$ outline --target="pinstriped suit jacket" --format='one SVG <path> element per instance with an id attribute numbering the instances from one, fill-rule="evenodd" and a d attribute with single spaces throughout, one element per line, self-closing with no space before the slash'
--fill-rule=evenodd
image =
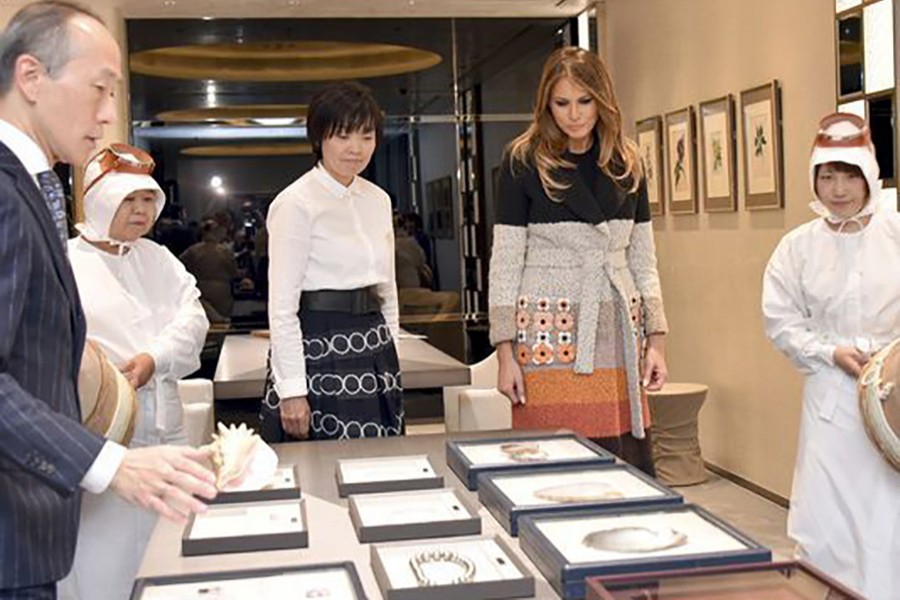
<path id="1" fill-rule="evenodd" d="M 80 498 L 79 483 L 99 453 L 105 441 L 80 426 L 80 410 L 77 394 L 77 377 L 85 335 L 85 324 L 73 276 L 50 212 L 32 177 L 8 148 L 0 142 L 0 590 L 44 584 L 59 580 L 70 570 L 78 527 Z"/>

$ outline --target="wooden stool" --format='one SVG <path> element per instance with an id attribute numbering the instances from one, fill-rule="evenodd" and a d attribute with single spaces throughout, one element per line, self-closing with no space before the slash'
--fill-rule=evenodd
<path id="1" fill-rule="evenodd" d="M 698 438 L 698 414 L 708 391 L 708 386 L 700 384 L 680 383 L 667 383 L 660 392 L 648 392 L 648 401 L 651 417 L 652 453 L 657 478 L 668 485 L 690 485 L 705 482 L 707 478 Z"/>

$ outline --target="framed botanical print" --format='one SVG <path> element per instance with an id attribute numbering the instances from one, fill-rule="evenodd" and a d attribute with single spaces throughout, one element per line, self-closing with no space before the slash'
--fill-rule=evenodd
<path id="1" fill-rule="evenodd" d="M 663 179 L 662 134 L 662 120 L 660 116 L 653 116 L 636 122 L 637 140 L 638 148 L 646 183 L 651 215 L 656 216 L 664 214 L 665 210 Z"/>
<path id="2" fill-rule="evenodd" d="M 770 83 L 741 92 L 741 121 L 744 176 L 745 206 L 747 210 L 770 209 L 778 209 L 784 207 L 780 89 L 776 79 Z"/>
<path id="3" fill-rule="evenodd" d="M 666 178 L 669 209 L 672 214 L 693 214 L 697 213 L 696 158 L 694 116 L 693 107 L 689 107 L 665 114 L 666 170 Z"/>
<path id="4" fill-rule="evenodd" d="M 731 212 L 737 209 L 736 163 L 733 97 L 729 94 L 724 97 L 701 103 L 699 107 L 699 134 L 701 153 L 700 160 L 704 194 L 704 207 L 707 212 Z"/>
<path id="5" fill-rule="evenodd" d="M 638 153 L 641 158 L 641 165 L 644 170 L 644 178 L 647 183 L 647 198 L 650 202 L 650 214 L 655 217 L 664 214 L 666 210 L 665 193 L 663 189 L 662 127 L 662 118 L 658 115 L 637 121 L 637 133 Z"/>

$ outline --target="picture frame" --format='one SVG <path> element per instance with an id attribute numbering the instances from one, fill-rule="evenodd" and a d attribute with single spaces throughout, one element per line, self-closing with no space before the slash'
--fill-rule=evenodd
<path id="1" fill-rule="evenodd" d="M 314 564 L 221 572 L 209 572 L 181 575 L 140 578 L 136 580 L 130 598 L 134 600 L 148 600 L 163 598 L 218 596 L 225 593 L 229 597 L 262 597 L 268 600 L 288 600 L 300 597 L 320 597 L 343 598 L 347 600 L 367 600 L 356 566 L 348 561 L 339 563 Z"/>
<path id="2" fill-rule="evenodd" d="M 804 598 L 809 600 L 825 598 L 832 600 L 864 600 L 862 596 L 850 590 L 825 573 L 802 561 L 786 561 L 782 562 L 759 563 L 693 568 L 649 573 L 634 573 L 604 577 L 587 578 L 587 600 L 619 600 L 656 597 L 661 589 L 676 596 L 683 590 L 691 598 L 709 597 L 721 593 L 723 589 L 733 590 L 747 598 L 756 593 L 764 597 Z"/>
<path id="3" fill-rule="evenodd" d="M 651 216 L 662 216 L 665 212 L 665 200 L 662 143 L 662 119 L 658 114 L 641 120 L 636 123 L 636 140 L 642 165 L 644 171 Z"/>
<path id="4" fill-rule="evenodd" d="M 520 547 L 563 600 L 585 598 L 586 578 L 630 573 L 765 562 L 771 561 L 771 551 L 704 509 L 692 504 L 661 506 L 648 506 L 625 510 L 588 510 L 556 515 L 538 515 L 521 517 L 519 525 Z"/>
<path id="5" fill-rule="evenodd" d="M 439 474 L 427 455 L 405 455 L 401 456 L 388 456 L 354 459 L 342 459 L 335 462 L 335 478 L 340 498 L 344 498 L 351 494 L 374 493 L 443 488 L 443 476 Z"/>
<path id="6" fill-rule="evenodd" d="M 309 543 L 305 499 L 286 500 L 233 504 L 211 505 L 205 513 L 192 515 L 182 535 L 181 545 L 182 555 L 186 557 L 228 553 L 266 551 L 308 547 Z"/>
<path id="7" fill-rule="evenodd" d="M 453 205 L 453 187 L 451 177 L 449 175 L 426 182 L 426 196 L 428 203 L 430 232 L 433 237 L 440 239 L 453 239 L 455 235 L 455 223 Z"/>
<path id="8" fill-rule="evenodd" d="M 665 145 L 666 183 L 669 213 L 674 214 L 697 214 L 696 149 L 694 107 L 688 107 L 667 113 L 664 120 L 665 130 Z"/>
<path id="9" fill-rule="evenodd" d="M 572 432 L 562 431 L 495 438 L 455 439 L 446 441 L 447 464 L 468 489 L 474 491 L 478 489 L 480 476 L 486 473 L 511 472 L 525 469 L 536 470 L 564 466 L 581 466 L 614 463 L 615 456 L 589 440 Z"/>
<path id="10" fill-rule="evenodd" d="M 235 491 L 220 491 L 214 499 L 206 501 L 209 505 L 241 503 L 246 502 L 256 502 L 276 500 L 299 499 L 301 495 L 299 471 L 297 465 L 280 465 L 277 469 L 272 481 L 269 485 L 257 490 Z"/>
<path id="11" fill-rule="evenodd" d="M 372 571 L 385 600 L 454 600 L 465 598 L 473 600 L 488 599 L 533 597 L 535 592 L 535 579 L 526 565 L 500 536 L 482 536 L 370 545 Z"/>
<path id="12" fill-rule="evenodd" d="M 745 209 L 752 210 L 780 209 L 784 208 L 783 173 L 782 119 L 780 96 L 780 87 L 777 79 L 770 82 L 741 92 L 741 131 L 744 180 Z"/>
<path id="13" fill-rule="evenodd" d="M 367 494 L 356 494 L 349 496 L 348 506 L 350 517 L 360 543 L 379 542 L 481 534 L 481 521 L 478 507 L 471 503 L 455 488 Z"/>
<path id="14" fill-rule="evenodd" d="M 581 511 L 591 508 L 610 510 L 684 503 L 682 496 L 631 465 L 617 463 L 588 466 L 558 467 L 537 470 L 524 470 L 513 472 L 488 473 L 480 476 L 478 496 L 481 503 L 512 537 L 518 536 L 518 523 L 521 517 Z"/>
<path id="15" fill-rule="evenodd" d="M 698 120 L 700 147 L 700 170 L 703 187 L 704 211 L 709 212 L 733 212 L 737 210 L 736 160 L 736 137 L 734 117 L 734 99 L 730 93 L 722 97 L 703 102 L 699 105 Z"/>

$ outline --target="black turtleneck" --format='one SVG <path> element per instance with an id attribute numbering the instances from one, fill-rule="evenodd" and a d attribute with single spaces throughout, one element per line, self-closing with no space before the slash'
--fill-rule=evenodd
<path id="1" fill-rule="evenodd" d="M 536 169 L 530 165 L 517 164 L 513 170 L 508 157 L 503 163 L 497 196 L 496 223 L 525 226 L 531 223 L 584 222 L 595 224 L 616 219 L 630 220 L 636 223 L 646 222 L 651 219 L 645 184 L 641 185 L 635 193 L 627 192 L 627 182 L 623 183 L 626 190 L 598 167 L 599 144 L 595 137 L 592 147 L 584 153 L 565 152 L 562 158 L 575 165 L 575 169 L 561 169 L 556 173 L 559 180 L 568 184 L 568 188 L 557 195 L 562 201 L 554 201 L 545 193 Z"/>

